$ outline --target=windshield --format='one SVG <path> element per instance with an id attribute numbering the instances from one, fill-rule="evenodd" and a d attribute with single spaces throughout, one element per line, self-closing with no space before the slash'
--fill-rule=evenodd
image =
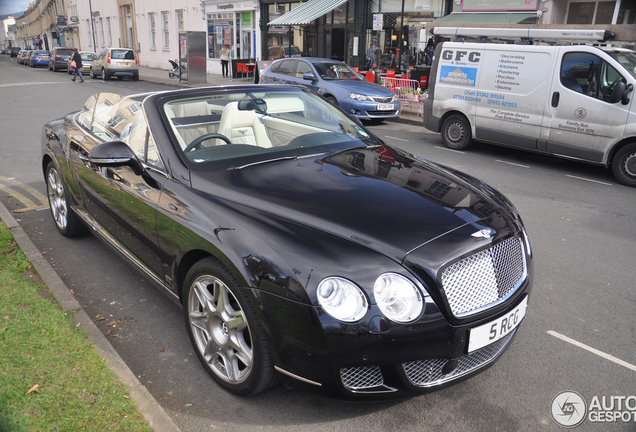
<path id="1" fill-rule="evenodd" d="M 320 62 L 313 64 L 321 78 L 325 80 L 364 80 L 364 78 L 347 64 L 338 62 Z"/>
<path id="2" fill-rule="evenodd" d="M 84 61 L 92 61 L 96 59 L 96 54 L 91 52 L 89 53 L 80 53 L 81 59 Z"/>
<path id="3" fill-rule="evenodd" d="M 608 54 L 624 66 L 631 75 L 636 78 L 636 52 L 627 50 L 619 50 L 615 51 L 608 51 Z"/>
<path id="4" fill-rule="evenodd" d="M 267 88 L 263 86 L 263 90 L 243 89 L 220 91 L 211 89 L 207 94 L 187 97 L 170 96 L 168 101 L 163 101 L 161 108 L 173 137 L 173 141 L 189 167 L 194 170 L 238 168 L 245 165 L 265 162 L 280 158 L 293 158 L 363 146 L 381 144 L 367 130 L 321 97 L 298 88 Z"/>

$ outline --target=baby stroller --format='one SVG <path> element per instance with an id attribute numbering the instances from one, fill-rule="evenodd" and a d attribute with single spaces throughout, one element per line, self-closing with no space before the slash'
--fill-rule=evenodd
<path id="1" fill-rule="evenodd" d="M 180 76 L 180 67 L 179 63 L 175 60 L 169 59 L 169 62 L 173 68 L 173 69 L 169 71 L 169 77 L 170 79 L 175 78 L 179 78 Z"/>

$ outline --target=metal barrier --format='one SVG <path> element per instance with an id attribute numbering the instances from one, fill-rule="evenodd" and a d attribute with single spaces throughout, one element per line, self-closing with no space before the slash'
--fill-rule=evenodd
<path id="1" fill-rule="evenodd" d="M 381 84 L 394 92 L 402 103 L 409 106 L 410 109 L 413 103 L 419 103 L 422 99 L 422 91 L 420 87 L 420 83 L 416 80 L 403 78 L 383 77 L 381 79 Z"/>

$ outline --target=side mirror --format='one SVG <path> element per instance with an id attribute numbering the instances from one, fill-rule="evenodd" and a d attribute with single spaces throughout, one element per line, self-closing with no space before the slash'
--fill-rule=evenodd
<path id="1" fill-rule="evenodd" d="M 634 88 L 633 84 L 629 83 L 625 88 L 623 92 L 621 97 L 621 101 L 623 105 L 627 105 L 630 102 L 629 95 L 633 90 Z"/>
<path id="2" fill-rule="evenodd" d="M 92 149 L 89 155 L 89 161 L 97 166 L 114 167 L 129 166 L 137 176 L 144 173 L 144 168 L 131 148 L 123 142 L 119 141 L 113 141 L 100 144 Z"/>
<path id="3" fill-rule="evenodd" d="M 616 103 L 620 101 L 624 105 L 626 105 L 630 102 L 629 95 L 632 92 L 634 87 L 632 83 L 628 84 L 622 81 L 618 81 L 614 86 L 610 98 L 610 103 Z"/>
<path id="4" fill-rule="evenodd" d="M 316 79 L 314 74 L 310 72 L 306 72 L 305 74 L 304 72 L 303 78 L 304 80 L 313 81 L 311 82 L 316 81 Z"/>

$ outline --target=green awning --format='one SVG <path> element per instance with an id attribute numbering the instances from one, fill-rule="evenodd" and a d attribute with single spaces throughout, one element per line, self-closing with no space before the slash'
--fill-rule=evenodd
<path id="1" fill-rule="evenodd" d="M 267 26 L 282 26 L 301 25 L 308 24 L 326 14 L 341 5 L 347 2 L 347 0 L 309 0 L 303 4 L 275 19 L 269 22 Z"/>
<path id="2" fill-rule="evenodd" d="M 460 23 L 458 24 L 469 23 L 498 24 L 532 24 L 536 23 L 537 16 L 536 13 L 471 13 L 465 12 L 463 13 L 452 13 L 436 20 L 432 23 Z"/>

